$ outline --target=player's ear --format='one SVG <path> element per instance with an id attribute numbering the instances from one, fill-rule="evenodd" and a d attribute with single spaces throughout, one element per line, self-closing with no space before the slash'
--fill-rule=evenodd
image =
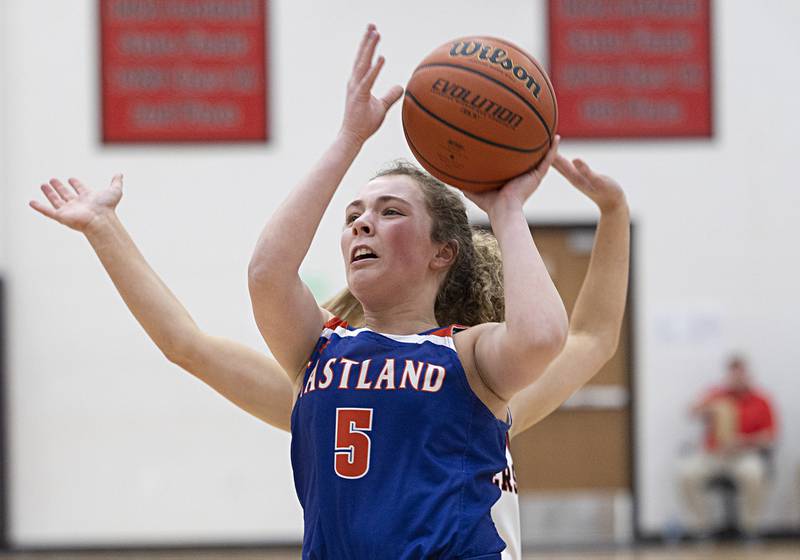
<path id="1" fill-rule="evenodd" d="M 459 248 L 458 241 L 456 240 L 451 240 L 439 246 L 431 264 L 432 268 L 436 270 L 440 270 L 448 268 L 454 263 L 457 257 Z"/>

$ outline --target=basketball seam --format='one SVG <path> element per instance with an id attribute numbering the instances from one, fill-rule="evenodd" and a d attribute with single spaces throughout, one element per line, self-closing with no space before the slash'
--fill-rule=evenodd
<path id="1" fill-rule="evenodd" d="M 460 128 L 446 121 L 421 104 L 415 96 L 408 91 L 406 91 L 406 97 L 410 98 L 418 107 L 431 117 L 445 125 L 475 140 L 497 147 L 522 153 L 534 153 L 541 150 L 546 142 L 543 143 L 538 146 L 531 149 L 519 148 L 499 143 L 483 138 L 463 129 Z"/>
<path id="2" fill-rule="evenodd" d="M 448 67 L 462 70 L 476 74 L 495 83 L 508 91 L 514 95 L 530 108 L 543 125 L 548 136 L 548 141 L 552 141 L 552 134 L 547 122 L 538 110 L 526 99 L 515 90 L 495 78 L 475 69 L 450 63 L 428 63 L 430 64 L 421 65 L 416 69 L 414 73 L 423 68 L 436 67 Z M 555 98 L 552 97 L 553 102 L 555 107 Z"/>
<path id="3" fill-rule="evenodd" d="M 479 181 L 462 178 L 447 172 L 435 165 L 422 155 L 421 151 L 417 148 L 404 128 L 404 133 L 407 142 L 413 151 L 415 156 L 439 172 L 452 178 L 465 183 L 478 184 L 497 184 L 498 186 L 520 175 L 530 171 L 536 167 L 534 166 L 531 167 L 519 174 L 510 177 L 487 181 Z"/>
<path id="4" fill-rule="evenodd" d="M 545 71 L 541 64 L 523 51 L 519 49 L 516 49 L 522 54 L 538 69 L 545 79 L 545 84 L 547 87 L 553 104 L 554 114 L 553 112 L 554 120 L 554 127 L 558 122 L 558 105 L 552 85 L 548 75 Z"/>
<path id="5" fill-rule="evenodd" d="M 554 110 L 554 126 L 558 121 L 558 107 L 557 102 L 551 81 L 548 74 L 540 63 L 523 49 L 510 41 L 503 39 L 492 37 L 485 37 L 488 39 L 505 43 L 512 47 L 531 62 L 540 72 L 545 79 L 545 85 L 547 85 L 553 104 Z"/>

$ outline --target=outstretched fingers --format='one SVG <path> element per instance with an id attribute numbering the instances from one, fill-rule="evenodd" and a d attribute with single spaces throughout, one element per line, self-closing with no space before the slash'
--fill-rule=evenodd
<path id="1" fill-rule="evenodd" d="M 588 180 L 580 170 L 571 162 L 566 158 L 560 155 L 558 155 L 552 166 L 572 184 L 577 187 L 585 188 L 588 187 Z"/>
<path id="2" fill-rule="evenodd" d="M 29 206 L 38 212 L 51 219 L 56 219 L 56 213 L 55 209 L 44 204 L 36 200 L 29 201 Z"/>
<path id="3" fill-rule="evenodd" d="M 577 172 L 571 162 L 566 158 L 560 154 L 558 154 L 555 159 L 553 163 L 553 167 L 563 175 L 567 176 L 568 175 L 576 174 Z"/>
<path id="4" fill-rule="evenodd" d="M 593 183 L 598 181 L 602 179 L 602 177 L 593 171 L 587 163 L 580 159 L 574 159 L 573 162 L 574 166 L 589 183 Z"/>
<path id="5" fill-rule="evenodd" d="M 359 84 L 370 69 L 378 40 L 379 36 L 374 24 L 369 24 L 359 48 L 353 70 L 353 78 Z"/>
<path id="6" fill-rule="evenodd" d="M 381 97 L 381 101 L 382 101 L 387 111 L 393 105 L 401 98 L 404 92 L 403 87 L 399 85 L 395 85 L 385 94 Z"/>
<path id="7" fill-rule="evenodd" d="M 371 92 L 374 85 L 385 63 L 385 57 L 379 56 L 375 64 L 368 71 L 361 84 L 362 88 L 367 91 Z M 404 89 L 399 85 L 395 85 L 386 92 L 380 99 L 387 110 L 402 97 Z"/>
<path id="8" fill-rule="evenodd" d="M 354 73 L 358 67 L 361 60 L 362 54 L 367 46 L 371 36 L 371 32 L 375 30 L 375 24 L 369 23 L 367 29 L 363 36 L 358 48 L 353 66 Z"/>
<path id="9" fill-rule="evenodd" d="M 383 67 L 385 62 L 385 58 L 383 56 L 379 56 L 376 62 L 369 70 L 363 80 L 361 84 L 367 91 L 371 91 L 374 84 L 380 72 Z"/>
<path id="10" fill-rule="evenodd" d="M 81 181 L 75 178 L 68 178 L 68 182 L 73 188 L 78 195 L 87 192 L 88 190 Z"/>
<path id="11" fill-rule="evenodd" d="M 40 186 L 41 190 L 47 199 L 55 209 L 59 209 L 60 207 L 64 205 L 64 201 L 50 184 L 45 183 Z"/>
<path id="12" fill-rule="evenodd" d="M 117 174 L 112 178 L 110 186 L 113 188 L 116 188 L 121 190 L 123 186 L 123 175 L 120 173 L 121 174 Z"/>
<path id="13" fill-rule="evenodd" d="M 68 189 L 60 180 L 54 178 L 49 181 L 50 185 L 62 200 L 66 202 L 76 197 L 76 193 Z"/>

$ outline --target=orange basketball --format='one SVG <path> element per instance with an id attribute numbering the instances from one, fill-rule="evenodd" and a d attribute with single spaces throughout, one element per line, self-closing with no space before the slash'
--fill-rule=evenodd
<path id="1" fill-rule="evenodd" d="M 532 56 L 505 40 L 487 37 L 466 37 L 451 41 L 435 50 L 421 62 L 412 75 L 406 89 L 402 112 L 403 127 L 410 148 L 421 165 L 430 173 L 444 182 L 467 191 L 483 191 L 500 187 L 509 180 L 535 167 L 547 152 L 554 138 L 557 125 L 557 106 L 552 84 L 542 67 Z"/>

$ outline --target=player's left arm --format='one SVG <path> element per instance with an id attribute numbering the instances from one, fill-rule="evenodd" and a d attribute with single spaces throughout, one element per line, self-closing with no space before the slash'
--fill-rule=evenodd
<path id="1" fill-rule="evenodd" d="M 468 361 L 474 363 L 476 372 L 485 386 L 504 403 L 537 378 L 558 354 L 565 343 L 568 325 L 566 311 L 535 244 L 523 209 L 524 203 L 537 188 L 556 156 L 558 136 L 551 149 L 537 168 L 512 180 L 498 190 L 465 194 L 487 213 L 503 257 L 505 321 L 501 323 L 486 323 L 467 330 L 473 354 Z"/>
<path id="2" fill-rule="evenodd" d="M 521 433 L 554 411 L 578 389 L 590 380 L 614 354 L 617 348 L 624 315 L 629 272 L 630 234 L 629 208 L 623 191 L 613 179 L 596 173 L 580 160 L 570 161 L 559 155 L 553 165 L 574 186 L 593 201 L 599 207 L 600 215 L 588 270 L 574 307 L 566 343 L 561 353 L 550 364 L 540 378 L 514 396 L 509 405 L 513 419 L 511 436 Z"/>

